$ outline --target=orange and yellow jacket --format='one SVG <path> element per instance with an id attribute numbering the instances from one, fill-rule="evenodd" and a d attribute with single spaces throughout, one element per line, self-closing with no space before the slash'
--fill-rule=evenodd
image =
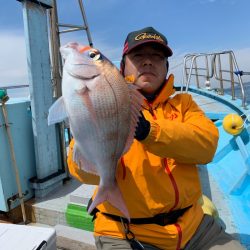
<path id="1" fill-rule="evenodd" d="M 143 113 L 145 117 L 151 124 L 149 135 L 142 141 L 134 140 L 130 149 L 118 162 L 116 178 L 131 217 L 136 218 L 152 217 L 157 214 L 188 207 L 192 205 L 178 220 L 175 224 L 161 226 L 156 224 L 130 225 L 130 229 L 139 241 L 151 244 L 161 249 L 182 249 L 195 232 L 203 217 L 203 211 L 198 201 L 202 194 L 198 171 L 195 164 L 206 164 L 212 160 L 217 146 L 218 136 L 218 130 L 211 120 L 206 117 L 203 112 L 192 99 L 191 95 L 183 93 L 173 95 L 173 75 L 170 75 L 165 85 L 153 103 L 145 103 Z M 99 235 L 124 238 L 124 230 L 120 222 L 114 221 L 101 213 L 97 213 L 94 230 L 94 235 Z M 69 170 L 72 175 L 82 182 L 90 184 L 98 184 L 99 177 L 88 174 L 81 170 L 72 160 L 72 150 L 74 143 L 72 139 L 68 160 Z M 102 212 L 123 216 L 119 211 L 107 202 L 105 202 L 97 207 Z"/>

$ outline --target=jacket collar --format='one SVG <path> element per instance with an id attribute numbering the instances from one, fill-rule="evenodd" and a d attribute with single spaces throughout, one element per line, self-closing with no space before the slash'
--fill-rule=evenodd
<path id="1" fill-rule="evenodd" d="M 174 75 L 172 74 L 170 74 L 168 78 L 165 82 L 161 88 L 160 92 L 157 95 L 152 101 L 150 101 L 146 99 L 144 99 L 144 102 L 143 107 L 146 109 L 151 109 L 149 110 L 156 109 L 160 103 L 164 103 L 171 95 L 175 93 L 175 90 L 173 86 L 174 82 Z M 135 77 L 132 75 L 128 75 L 130 76 L 126 76 L 125 79 L 127 83 L 131 83 L 133 84 L 135 80 Z"/>

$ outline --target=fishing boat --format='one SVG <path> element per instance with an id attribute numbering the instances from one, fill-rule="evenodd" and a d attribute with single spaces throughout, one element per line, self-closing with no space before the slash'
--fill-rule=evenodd
<path id="1" fill-rule="evenodd" d="M 44 0 L 42 1 L 22 1 L 27 53 L 29 65 L 29 88 L 30 96 L 22 97 L 12 97 L 11 92 L 14 88 L 22 89 L 28 86 L 0 86 L 0 151 L 4 153 L 0 157 L 0 219 L 3 227 L 5 224 L 9 237 L 0 237 L 0 243 L 9 239 L 12 231 L 16 234 L 17 230 L 12 229 L 9 224 L 15 225 L 19 224 L 30 229 L 27 233 L 31 235 L 35 227 L 49 228 L 47 238 L 33 244 L 30 248 L 19 246 L 18 250 L 43 249 L 41 244 L 49 238 L 57 238 L 56 245 L 51 243 L 51 249 L 95 249 L 92 233 L 93 229 L 92 218 L 86 213 L 86 206 L 95 186 L 81 184 L 76 180 L 72 179 L 68 173 L 66 159 L 68 146 L 70 138 L 70 129 L 65 123 L 51 127 L 47 126 L 47 115 L 49 107 L 61 94 L 61 80 L 62 62 L 59 55 L 60 38 L 59 34 L 79 30 L 86 31 L 88 42 L 92 47 L 92 41 L 83 6 L 82 1 L 78 1 L 84 25 L 59 24 L 56 1 Z M 183 79 L 181 84 L 175 83 L 176 93 L 185 92 L 191 94 L 193 98 L 218 128 L 220 136 L 217 150 L 212 162 L 199 167 L 204 196 L 204 202 L 206 206 L 206 196 L 212 203 L 214 214 L 227 232 L 234 235 L 246 249 L 250 249 L 250 125 L 250 118 L 249 105 L 246 94 L 247 90 L 244 78 L 250 72 L 244 72 L 239 68 L 233 50 L 207 53 L 197 52 L 186 55 L 183 59 Z"/>
<path id="2" fill-rule="evenodd" d="M 250 223 L 250 206 L 249 199 L 250 195 L 249 162 L 250 158 L 249 129 L 250 116 L 246 93 L 248 89 L 243 81 L 244 74 L 248 76 L 249 72 L 242 72 L 239 68 L 233 51 L 223 51 L 212 53 L 197 53 L 185 55 L 183 65 L 183 86 L 181 86 L 181 91 L 185 91 L 191 94 L 198 105 L 202 108 L 205 113 L 215 124 L 219 131 L 219 141 L 216 153 L 212 162 L 204 166 L 199 166 L 202 185 L 204 194 L 210 198 L 218 209 L 218 213 L 222 223 L 225 227 L 227 232 L 235 235 L 247 249 L 250 249 L 250 233 L 249 229 Z M 189 84 L 192 77 L 194 81 L 192 86 Z M 203 79 L 203 84 L 199 81 L 200 77 Z M 224 61 L 224 65 L 220 62 Z M 240 120 L 236 121 L 237 117 Z"/>

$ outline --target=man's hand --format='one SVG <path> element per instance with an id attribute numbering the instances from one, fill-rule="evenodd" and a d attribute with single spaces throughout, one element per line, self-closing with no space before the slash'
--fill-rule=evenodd
<path id="1" fill-rule="evenodd" d="M 134 138 L 138 140 L 139 141 L 144 140 L 148 135 L 150 131 L 150 122 L 147 120 L 145 118 L 142 112 L 141 111 L 141 116 L 139 117 L 139 121 L 138 121 L 136 129 Z"/>

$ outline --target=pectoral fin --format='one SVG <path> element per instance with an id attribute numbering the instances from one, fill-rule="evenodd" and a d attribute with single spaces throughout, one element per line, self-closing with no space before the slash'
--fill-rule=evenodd
<path id="1" fill-rule="evenodd" d="M 56 100 L 54 104 L 50 107 L 48 117 L 48 125 L 54 124 L 60 122 L 64 120 L 68 117 L 66 110 L 64 101 L 63 97 L 61 97 L 57 100 Z"/>
<path id="2" fill-rule="evenodd" d="M 73 161 L 83 170 L 88 173 L 89 173 L 93 174 L 98 175 L 96 169 L 95 165 L 84 158 L 84 157 L 81 153 L 77 146 L 77 144 L 75 144 L 73 150 Z"/>

